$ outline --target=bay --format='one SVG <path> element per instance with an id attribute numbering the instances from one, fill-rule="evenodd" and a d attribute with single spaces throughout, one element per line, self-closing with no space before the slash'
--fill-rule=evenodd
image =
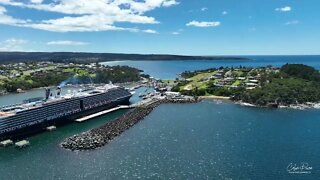
<path id="1" fill-rule="evenodd" d="M 293 110 L 248 108 L 236 105 L 227 101 L 219 104 L 209 100 L 198 104 L 187 104 L 183 105 L 171 104 L 164 104 L 153 111 L 150 115 L 107 145 L 94 151 L 80 152 L 73 152 L 62 149 L 59 144 L 63 139 L 71 135 L 110 120 L 125 112 L 118 112 L 101 117 L 83 124 L 73 124 L 63 127 L 52 133 L 44 133 L 30 138 L 31 146 L 25 149 L 19 150 L 12 147 L 0 150 L 0 174 L 3 179 L 49 179 L 139 179 L 229 179 L 289 179 L 293 178 L 316 179 L 320 173 L 320 156 L 318 152 L 320 148 L 319 140 L 320 136 L 320 111 L 314 110 L 299 111 Z M 313 168 L 310 174 L 289 174 L 286 168 L 291 163 L 299 163 L 306 162 Z"/>
<path id="2" fill-rule="evenodd" d="M 317 179 L 320 175 L 320 157 L 319 153 L 320 145 L 320 111 L 311 109 L 307 110 L 271 109 L 242 107 L 227 101 L 220 104 L 213 101 L 205 101 L 197 104 L 164 104 L 154 110 L 150 115 L 107 145 L 94 151 L 80 152 L 71 152 L 60 147 L 59 143 L 64 139 L 74 134 L 80 133 L 92 128 L 97 127 L 122 115 L 127 111 L 119 111 L 93 119 L 82 124 L 72 123 L 66 126 L 58 128 L 55 132 L 46 132 L 28 138 L 31 144 L 28 148 L 19 150 L 13 147 L 5 148 L 0 148 L 0 179 L 109 179 Z M 271 65 L 278 67 L 286 63 L 299 63 L 308 64 L 320 70 L 319 56 L 260 56 L 248 61 L 142 61 L 107 62 L 108 65 L 127 65 L 139 68 L 157 78 L 168 79 L 176 78 L 177 74 L 186 70 L 190 71 L 223 66 L 249 66 L 253 67 Z M 39 94 L 44 94 L 42 90 L 34 90 L 21 94 L 13 94 L 0 97 L 0 103 L 7 105 L 15 102 L 19 102 L 30 97 L 39 97 Z M 292 164 L 308 163 L 313 169 L 307 174 L 292 174 L 287 171 L 287 165 Z M 146 89 L 140 88 L 130 101 L 135 102 L 140 100 L 137 94 L 144 93 Z"/>
<path id="3" fill-rule="evenodd" d="M 200 60 L 178 61 L 167 60 L 159 61 L 117 61 L 105 62 L 101 64 L 112 66 L 119 65 L 126 65 L 140 69 L 144 71 L 144 73 L 148 74 L 156 78 L 162 79 L 166 79 L 171 80 L 177 78 L 179 73 L 186 71 L 202 70 L 210 68 L 229 67 L 237 67 L 241 66 L 252 67 L 258 67 L 271 65 L 277 67 L 279 67 L 287 63 L 296 64 L 304 64 L 312 66 L 315 68 L 320 70 L 320 56 L 247 56 L 245 57 L 251 60 Z"/>

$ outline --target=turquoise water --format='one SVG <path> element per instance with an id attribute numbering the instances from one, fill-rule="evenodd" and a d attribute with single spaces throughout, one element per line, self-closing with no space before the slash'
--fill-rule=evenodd
<path id="1" fill-rule="evenodd" d="M 227 102 L 220 104 L 210 101 L 197 104 L 187 104 L 183 105 L 171 104 L 162 105 L 156 109 L 146 118 L 135 126 L 124 133 L 109 144 L 94 151 L 84 152 L 70 152 L 59 147 L 59 143 L 65 138 L 71 135 L 85 130 L 110 120 L 125 112 L 118 112 L 81 124 L 72 124 L 59 129 L 54 132 L 41 134 L 30 138 L 31 146 L 25 149 L 17 150 L 13 147 L 0 149 L 0 172 L 2 179 L 136 179 L 140 178 L 145 179 L 253 179 L 317 179 L 320 174 L 320 157 L 319 153 L 320 145 L 320 111 L 312 110 L 301 111 L 293 110 L 261 109 L 243 107 Z M 286 169 L 290 163 L 299 163 L 306 162 L 314 168 L 310 174 L 289 174 Z"/>
<path id="2" fill-rule="evenodd" d="M 144 120 L 115 139 L 109 144 L 94 151 L 84 152 L 71 152 L 60 148 L 59 143 L 67 137 L 101 125 L 122 115 L 126 110 L 119 111 L 79 124 L 75 123 L 59 128 L 54 132 L 46 132 L 29 138 L 31 145 L 24 149 L 18 150 L 13 147 L 5 148 L 0 148 L 0 179 L 34 180 L 39 179 L 170 179 L 318 179 L 320 175 L 320 130 L 320 110 L 295 110 L 251 108 L 239 106 L 227 101 L 219 104 L 213 101 L 206 101 L 198 104 L 164 104 L 157 108 Z M 171 79 L 175 78 L 176 74 L 186 70 L 193 70 L 224 66 L 258 66 L 269 65 L 280 66 L 286 63 L 304 63 L 320 69 L 319 56 L 294 56 L 284 57 L 259 57 L 252 61 L 172 61 L 140 62 L 126 61 L 120 63 L 143 69 L 148 73 L 157 78 Z M 7 104 L 21 101 L 27 98 L 40 96 L 41 90 L 34 90 L 23 94 L 18 94 L 0 97 L 0 104 Z M 291 163 L 299 164 L 305 162 L 313 168 L 309 174 L 289 174 L 286 167 Z M 136 89 L 136 95 L 131 98 L 132 102 L 140 101 L 138 94 L 146 92 L 145 88 Z M 112 65 L 120 64 L 113 61 Z"/>
<path id="3" fill-rule="evenodd" d="M 203 60 L 181 61 L 124 61 L 106 62 L 102 64 L 114 66 L 115 65 L 126 65 L 138 68 L 145 71 L 145 73 L 150 75 L 156 78 L 167 79 L 174 79 L 179 76 L 176 75 L 181 72 L 188 71 L 201 70 L 216 67 L 214 68 L 218 68 L 222 66 L 227 67 L 225 66 L 232 67 L 230 66 L 236 67 L 240 66 L 255 67 L 271 65 L 279 67 L 287 63 L 301 63 L 312 66 L 320 70 L 320 56 L 247 56 L 252 60 L 221 60 L 213 61 Z"/>

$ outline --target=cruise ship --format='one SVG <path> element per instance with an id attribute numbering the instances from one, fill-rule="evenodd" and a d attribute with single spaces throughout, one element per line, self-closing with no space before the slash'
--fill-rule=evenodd
<path id="1" fill-rule="evenodd" d="M 129 100 L 132 95 L 130 92 L 123 88 L 112 84 L 106 84 L 105 86 L 95 87 L 86 90 L 82 90 L 64 95 L 61 95 L 61 88 L 57 87 L 56 91 L 46 88 L 44 98 L 36 98 L 25 100 L 23 103 L 19 104 L 0 108 L 0 140 L 7 139 L 15 139 L 33 133 L 41 131 L 47 127 L 53 125 L 61 125 L 81 117 L 118 106 L 118 105 L 129 104 Z"/>

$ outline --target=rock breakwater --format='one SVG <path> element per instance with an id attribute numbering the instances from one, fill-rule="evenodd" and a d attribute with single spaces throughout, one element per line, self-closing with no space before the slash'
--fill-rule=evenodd
<path id="1" fill-rule="evenodd" d="M 165 99 L 159 100 L 151 104 L 145 106 L 141 106 L 134 109 L 113 121 L 99 127 L 77 135 L 75 135 L 64 140 L 61 144 L 62 147 L 73 151 L 78 151 L 93 150 L 97 148 L 101 147 L 105 145 L 113 139 L 118 136 L 126 130 L 130 128 L 150 114 L 153 110 L 155 108 L 161 104 L 168 103 L 194 103 L 199 102 L 191 97 L 187 99 Z"/>

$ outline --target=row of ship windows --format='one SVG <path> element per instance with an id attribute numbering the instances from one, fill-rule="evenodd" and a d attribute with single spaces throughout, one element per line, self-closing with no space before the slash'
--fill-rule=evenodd
<path id="1" fill-rule="evenodd" d="M 53 109 L 41 108 L 41 111 L 34 109 L 35 110 L 26 111 L 29 113 L 20 113 L 15 116 L 13 116 L 3 119 L 2 122 L 6 122 L 15 121 L 21 118 L 36 118 L 42 115 L 47 116 L 50 114 L 58 112 L 62 110 L 78 108 L 80 107 L 80 104 L 76 106 L 66 106 L 68 107 L 63 106 L 62 108 Z"/>
<path id="2" fill-rule="evenodd" d="M 54 114 L 66 111 L 69 111 L 75 109 L 80 109 L 80 106 L 76 106 L 78 107 L 72 107 L 64 108 L 60 110 L 52 111 L 48 112 L 48 110 L 42 109 L 44 110 L 40 113 L 36 113 L 30 112 L 29 114 L 23 115 L 19 115 L 13 116 L 2 120 L 4 121 L 0 122 L 0 126 L 2 124 L 10 125 L 11 124 L 16 124 L 18 122 L 25 122 L 26 119 L 39 120 L 44 119 L 49 116 L 54 115 Z"/>
<path id="3" fill-rule="evenodd" d="M 0 130 L 1 135 L 3 133 L 4 133 L 13 131 L 17 129 L 23 128 L 29 126 L 30 126 L 41 123 L 42 122 L 43 122 L 43 120 L 41 121 L 40 119 L 39 121 L 35 121 L 30 123 L 21 125 L 8 128 Z"/>
<path id="4" fill-rule="evenodd" d="M 30 121 L 26 121 L 25 119 L 29 119 L 33 121 L 38 120 L 44 119 L 49 116 L 53 116 L 56 114 L 61 112 L 61 111 L 57 111 L 53 112 L 50 111 L 50 115 L 49 112 L 45 113 L 45 115 L 43 111 L 41 114 L 38 114 L 30 113 L 24 116 L 16 117 L 18 116 L 13 116 L 13 117 L 8 119 L 6 122 L 2 122 L 1 124 L 6 125 L 10 125 L 17 124 L 19 121 L 24 123 Z M 90 109 L 95 107 L 100 106 L 104 104 L 110 103 L 110 101 L 101 101 L 99 102 L 92 103 L 88 104 L 85 104 L 85 109 Z M 80 107 L 69 107 L 73 109 L 70 109 L 68 108 L 70 112 L 71 110 L 72 112 L 75 108 L 76 109 Z M 66 108 L 62 108 L 61 110 L 65 110 L 62 112 L 64 112 L 68 111 Z M 119 99 L 121 98 L 117 98 L 117 100 Z M 61 109 L 59 107 L 59 110 Z M 46 110 L 41 110 L 44 111 Z"/>
<path id="5" fill-rule="evenodd" d="M 93 104 L 100 103 L 104 104 L 109 102 L 111 101 L 103 100 L 97 100 L 99 101 L 94 101 L 86 102 L 85 101 L 84 106 L 89 106 Z M 115 101 L 122 98 L 126 97 L 128 96 L 120 96 L 122 97 L 113 98 L 113 101 Z"/>
<path id="6" fill-rule="evenodd" d="M 113 102 L 111 101 L 104 101 L 106 102 L 101 102 L 92 104 L 88 104 L 84 105 L 84 108 L 85 110 L 94 108 L 100 106 L 107 104 L 111 104 Z"/>
<path id="7" fill-rule="evenodd" d="M 93 98 L 83 100 L 84 103 L 89 103 L 99 101 L 101 101 L 101 99 L 105 100 L 109 100 L 118 98 L 120 95 L 111 95 L 113 96 L 103 97 L 104 98 L 100 97 L 91 97 Z M 124 95 L 122 94 L 121 94 L 122 97 Z"/>
<path id="8" fill-rule="evenodd" d="M 56 114 L 50 117 L 46 116 L 41 117 L 36 120 L 34 119 L 30 119 L 22 121 L 19 122 L 21 123 L 13 122 L 9 124 L 4 125 L 0 125 L 0 129 L 8 128 L 9 127 L 14 126 L 12 127 L 19 125 L 17 126 L 30 123 L 35 121 L 39 121 L 50 120 L 61 117 L 76 113 L 82 110 L 80 109 L 72 109 L 72 110 L 56 113 Z M 54 117 L 56 118 L 53 118 Z"/>
<path id="9" fill-rule="evenodd" d="M 1 123 L 0 121 L 0 127 L 4 125 L 7 127 L 11 125 L 17 125 L 17 121 L 19 121 L 23 123 L 23 124 L 28 123 L 39 121 L 43 121 L 46 119 L 51 116 L 56 116 L 57 112 L 51 112 L 52 111 L 54 110 L 59 112 L 59 114 L 66 114 L 66 113 L 60 113 L 61 111 L 59 110 L 64 110 L 67 108 L 65 107 L 75 108 L 79 108 L 80 104 L 79 103 L 80 100 L 72 102 L 68 102 L 68 104 L 61 107 L 61 104 L 59 108 L 50 109 L 50 113 L 52 115 L 49 115 L 49 112 L 46 112 L 46 114 L 42 113 L 45 111 L 49 111 L 48 109 L 44 110 L 45 109 L 36 109 L 31 113 L 30 113 L 25 116 L 16 117 L 10 118 L 6 121 L 8 122 Z M 105 104 L 110 103 L 110 101 L 101 101 L 101 97 L 99 102 L 94 101 L 94 104 L 90 103 L 89 106 L 86 102 L 85 106 L 85 109 L 89 109 Z M 125 91 L 127 93 L 116 93 L 118 95 L 122 95 L 122 97 L 117 98 L 116 101 L 127 96 L 123 96 L 125 94 L 129 94 Z M 81 111 L 80 109 L 77 111 L 73 110 L 66 111 L 63 112 L 67 112 L 68 115 L 69 114 L 73 111 L 73 113 Z M 34 114 L 37 112 L 42 112 L 39 114 Z M 30 119 L 31 120 L 24 120 L 29 117 Z M 115 93 L 110 93 L 108 96 L 109 98 L 110 96 L 110 94 L 114 94 Z M 101 96 L 107 96 L 106 94 L 105 94 Z M 59 105 L 55 105 L 53 106 L 57 106 Z M 30 118 L 30 115 L 31 116 L 33 117 Z M 77 107 L 73 106 L 76 105 Z M 53 119 L 55 118 L 50 118 Z"/>

